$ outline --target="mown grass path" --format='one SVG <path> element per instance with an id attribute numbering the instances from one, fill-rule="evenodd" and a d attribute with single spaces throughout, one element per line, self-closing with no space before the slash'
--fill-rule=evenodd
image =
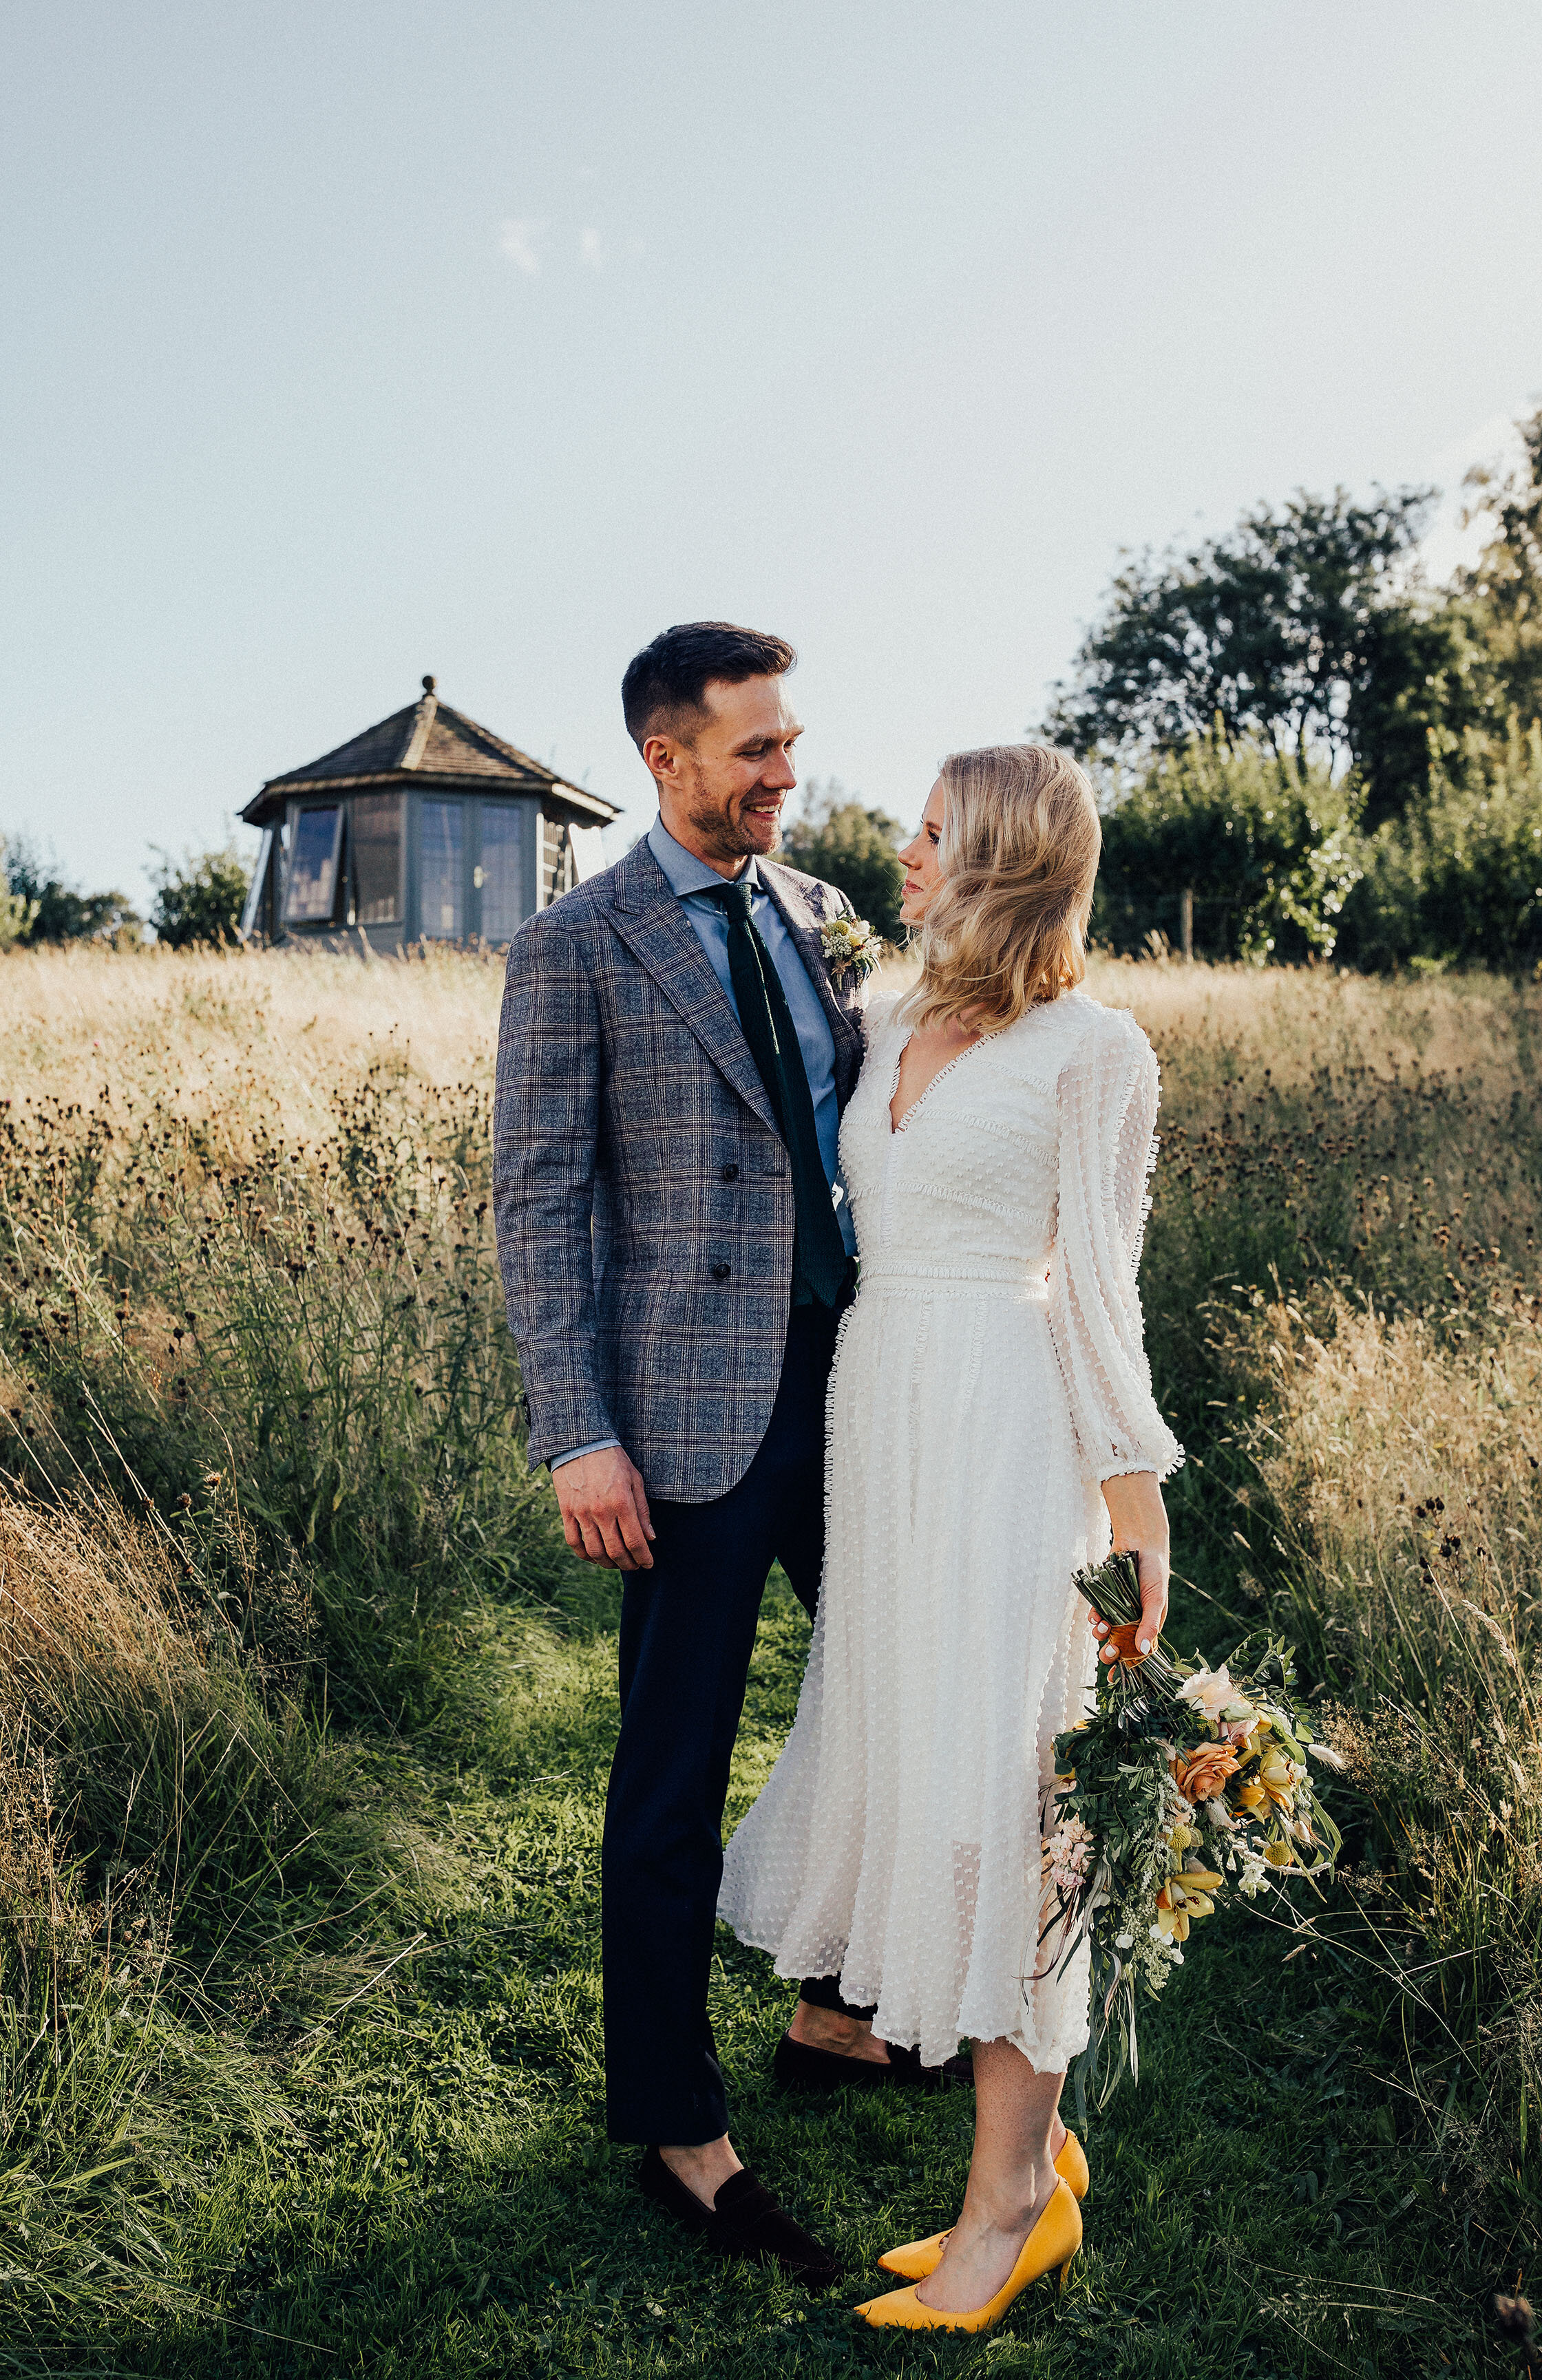
<path id="1" fill-rule="evenodd" d="M 602 2137 L 597 1870 L 604 1784 L 615 1721 L 613 1637 L 603 1622 L 508 1618 L 497 1641 L 475 1763 L 417 1769 L 409 1790 L 446 1863 L 447 1908 L 417 1954 L 318 2046 L 273 2047 L 300 2131 L 291 2153 L 234 2151 L 184 2234 L 177 2279 L 209 2307 L 151 2340 L 103 2340 L 98 2371 L 182 2375 L 810 2375 L 860 2371 L 1200 2380 L 1202 2375 L 1439 2374 L 1514 2368 L 1485 2350 L 1485 2299 L 1503 2266 L 1502 2244 L 1476 2231 L 1415 2147 L 1399 2145 L 1395 2102 L 1379 2080 L 1353 1965 L 1243 1918 L 1212 1924 L 1146 2028 L 1142 2078 L 1092 2130 L 1087 2253 L 1062 2299 L 1041 2284 L 989 2342 L 880 2341 L 849 2319 L 884 2246 L 934 2227 L 955 2211 L 968 2156 L 969 2095 L 783 2099 L 767 2071 L 794 1993 L 759 1958 L 721 1935 L 712 2008 L 744 2154 L 845 2258 L 847 2280 L 819 2300 L 764 2274 L 714 2265 L 635 2192 L 636 2153 Z M 763 1616 L 735 1770 L 735 1806 L 750 1798 L 786 1731 L 807 1638 L 801 1613 L 775 1582 Z"/>

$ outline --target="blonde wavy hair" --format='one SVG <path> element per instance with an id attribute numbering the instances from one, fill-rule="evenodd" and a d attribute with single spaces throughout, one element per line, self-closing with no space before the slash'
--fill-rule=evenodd
<path id="1" fill-rule="evenodd" d="M 1050 745 L 1027 744 L 988 747 L 950 755 L 940 771 L 946 809 L 939 850 L 941 877 L 920 929 L 921 977 L 903 1003 L 905 1020 L 917 1027 L 954 1020 L 977 1032 L 994 1032 L 1084 979 L 1085 939 L 1101 845 L 1100 825 L 1091 782 L 1072 756 Z"/>

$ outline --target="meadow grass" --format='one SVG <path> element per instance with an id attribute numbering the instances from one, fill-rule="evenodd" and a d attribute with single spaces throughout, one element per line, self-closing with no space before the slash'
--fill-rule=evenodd
<path id="1" fill-rule="evenodd" d="M 1350 1766 L 1337 1800 L 1354 1866 L 1296 1937 L 1248 1917 L 1216 1919 L 1144 2028 L 1142 2079 L 1095 2126 L 1088 2256 L 1062 2301 L 1039 2291 L 981 2347 L 875 2340 L 848 2323 L 879 2248 L 951 2214 L 968 2156 L 968 2098 L 783 2101 L 766 2077 L 791 1990 L 722 1935 L 712 2002 L 742 2147 L 847 2259 L 848 2281 L 823 2299 L 707 2264 L 634 2193 L 634 2155 L 602 2140 L 596 1915 L 602 1789 L 614 1728 L 614 1583 L 566 1558 L 545 1487 L 528 1479 L 487 1208 L 487 1121 L 499 978 L 475 957 L 413 962 L 16 953 L 0 965 L 0 2372 L 778 2374 L 873 2371 L 1177 2375 L 1513 2371 L 1486 2311 L 1535 2250 L 1538 2042 L 1537 1423 L 1538 993 L 1483 978 L 1378 985 L 1327 974 L 1100 965 L 1090 988 L 1139 1015 L 1163 1061 L 1165 1142 L 1143 1279 L 1157 1387 L 1193 1458 L 1173 1485 L 1177 1641 L 1218 1658 L 1262 1629 L 1292 1635 Z M 752 1798 L 790 1722 L 807 1636 L 796 1604 L 772 1582 L 735 1767 L 734 1812 Z"/>

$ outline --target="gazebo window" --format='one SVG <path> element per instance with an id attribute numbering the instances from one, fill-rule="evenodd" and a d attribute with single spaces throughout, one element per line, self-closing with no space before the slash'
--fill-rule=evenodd
<path id="1" fill-rule="evenodd" d="M 480 833 L 481 937 L 484 941 L 499 944 L 510 941 L 523 919 L 521 846 L 523 818 L 521 808 L 484 801 L 481 806 Z"/>
<path id="2" fill-rule="evenodd" d="M 352 828 L 357 921 L 363 926 L 395 923 L 400 919 L 401 840 L 402 801 L 397 793 L 354 797 Z"/>
<path id="3" fill-rule="evenodd" d="M 302 808 L 297 820 L 289 868 L 285 917 L 286 922 L 328 921 L 334 914 L 342 816 L 341 807 Z"/>
<path id="4" fill-rule="evenodd" d="M 420 806 L 421 830 L 420 879 L 421 931 L 426 939 L 462 939 L 465 929 L 464 811 L 461 802 L 424 799 Z"/>

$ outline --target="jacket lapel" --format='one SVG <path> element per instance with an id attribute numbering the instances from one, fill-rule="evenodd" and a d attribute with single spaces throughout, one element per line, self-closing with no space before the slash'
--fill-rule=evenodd
<path id="1" fill-rule="evenodd" d="M 761 859 L 758 864 L 761 879 L 782 915 L 826 1013 L 834 1041 L 837 1099 L 843 1110 L 854 1088 L 865 1051 L 860 1026 L 837 998 L 819 931 L 823 919 L 815 916 L 796 878 L 780 865 Z"/>
<path id="2" fill-rule="evenodd" d="M 670 1002 L 710 1058 L 751 1109 L 774 1133 L 777 1129 L 774 1112 L 739 1025 L 688 917 L 658 862 L 643 840 L 616 868 L 613 880 L 612 923 L 618 935 Z"/>

